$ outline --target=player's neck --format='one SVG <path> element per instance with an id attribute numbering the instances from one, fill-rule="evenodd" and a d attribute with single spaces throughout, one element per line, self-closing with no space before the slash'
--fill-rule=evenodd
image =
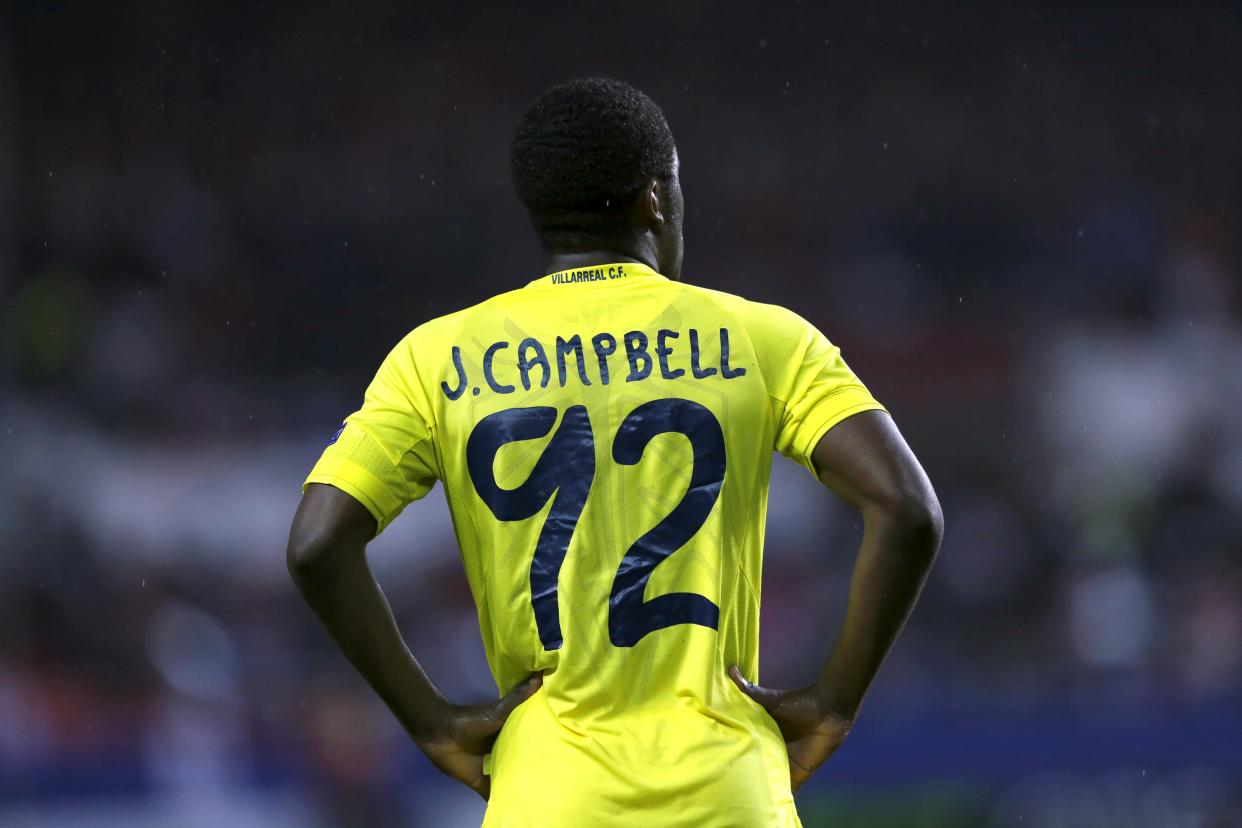
<path id="1" fill-rule="evenodd" d="M 659 272 L 659 264 L 654 255 L 641 253 L 637 251 L 622 252 L 615 250 L 596 250 L 570 253 L 550 252 L 545 255 L 545 272 L 550 274 L 565 270 L 587 268 L 621 262 L 635 262 L 643 264 Z"/>

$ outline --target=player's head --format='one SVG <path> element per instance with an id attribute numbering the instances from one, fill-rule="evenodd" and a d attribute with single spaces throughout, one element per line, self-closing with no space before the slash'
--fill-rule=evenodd
<path id="1" fill-rule="evenodd" d="M 510 162 L 516 189 L 547 252 L 566 253 L 646 248 L 655 253 L 661 274 L 677 279 L 681 271 L 683 202 L 678 175 L 678 159 L 673 137 L 662 111 L 646 94 L 623 82 L 602 78 L 573 80 L 548 90 L 525 111 L 514 137 Z"/>

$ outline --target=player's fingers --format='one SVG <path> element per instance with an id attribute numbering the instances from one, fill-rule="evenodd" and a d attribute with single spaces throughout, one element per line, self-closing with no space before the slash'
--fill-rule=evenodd
<path id="1" fill-rule="evenodd" d="M 737 687 L 744 693 L 749 695 L 750 684 L 741 674 L 739 668 L 735 665 L 728 667 L 727 674 Z"/>
<path id="2" fill-rule="evenodd" d="M 541 687 L 543 677 L 541 673 L 534 673 L 526 680 L 518 685 L 505 696 L 496 702 L 491 713 L 492 718 L 499 724 L 503 724 L 516 707 L 529 698 Z"/>
<path id="3" fill-rule="evenodd" d="M 486 801 L 490 795 L 490 777 L 483 772 L 483 767 L 481 759 L 477 768 L 477 773 L 471 781 L 466 783 Z"/>
<path id="4" fill-rule="evenodd" d="M 779 692 L 753 684 L 743 677 L 738 667 L 734 665 L 729 668 L 728 674 L 735 684 L 741 691 L 766 709 L 770 709 L 778 700 Z"/>

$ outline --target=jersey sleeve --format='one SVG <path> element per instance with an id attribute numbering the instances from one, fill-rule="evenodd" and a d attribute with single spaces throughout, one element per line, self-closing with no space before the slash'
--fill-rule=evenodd
<path id="1" fill-rule="evenodd" d="M 767 327 L 772 334 L 767 343 L 769 353 L 763 355 L 774 367 L 765 373 L 769 383 L 769 393 L 777 404 L 779 412 L 774 447 L 782 454 L 798 462 L 816 475 L 811 456 L 823 435 L 842 420 L 866 410 L 886 410 L 872 395 L 845 362 L 838 347 L 830 342 L 816 327 L 793 312 L 780 308 L 773 308 Z"/>
<path id="2" fill-rule="evenodd" d="M 434 422 L 431 406 L 418 380 L 411 342 L 408 336 L 386 358 L 366 391 L 362 407 L 348 417 L 303 484 L 303 491 L 311 483 L 329 484 L 351 495 L 366 507 L 377 522 L 377 536 L 411 502 L 426 496 L 441 475 L 434 446 Z"/>

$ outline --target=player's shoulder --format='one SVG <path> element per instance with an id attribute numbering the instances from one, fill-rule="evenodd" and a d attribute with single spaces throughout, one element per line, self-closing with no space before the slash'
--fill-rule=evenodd
<path id="1" fill-rule="evenodd" d="M 784 337 L 798 337 L 812 325 L 805 318 L 785 306 L 757 301 L 740 295 L 692 284 L 683 284 L 683 288 L 690 292 L 696 302 L 711 303 L 735 316 L 753 338 Z"/>
<path id="2" fill-rule="evenodd" d="M 519 294 L 520 288 L 493 295 L 479 302 L 452 312 L 434 317 L 419 324 L 404 336 L 400 344 L 416 354 L 421 350 L 446 344 L 456 344 L 475 324 L 480 317 L 502 312 L 505 304 Z"/>

